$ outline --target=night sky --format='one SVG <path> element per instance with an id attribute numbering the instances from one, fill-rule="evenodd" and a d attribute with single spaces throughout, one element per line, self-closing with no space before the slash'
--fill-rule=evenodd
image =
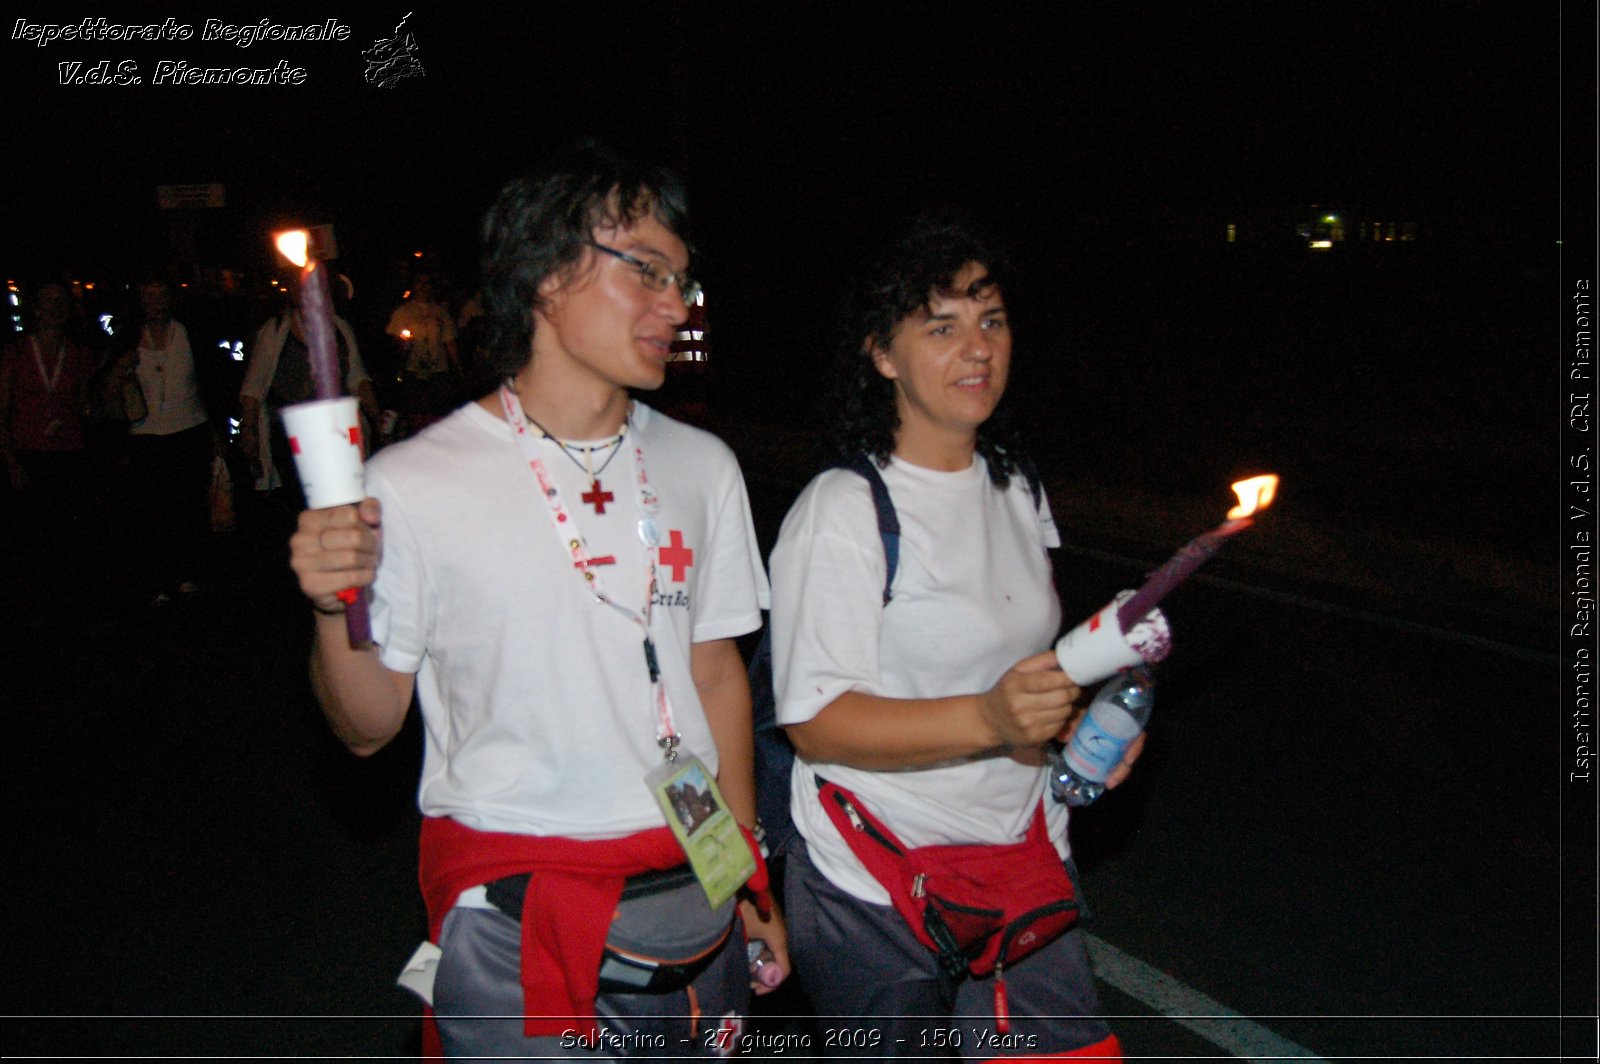
<path id="1" fill-rule="evenodd" d="M 384 90 L 365 83 L 360 52 L 407 13 L 408 6 L 363 5 L 346 43 L 201 43 L 206 18 L 321 22 L 328 5 L 120 4 L 102 11 L 57 4 L 12 5 L 13 15 L 44 23 L 97 15 L 125 21 L 175 18 L 198 32 L 185 43 L 6 43 L 4 73 L 14 160 L 8 204 L 12 269 L 44 259 L 88 269 L 150 212 L 156 184 L 223 181 L 234 235 L 279 214 L 309 213 L 350 230 L 351 255 L 417 242 L 470 256 L 473 222 L 500 181 L 574 136 L 590 133 L 669 158 L 690 173 L 712 253 L 742 260 L 754 244 L 834 244 L 851 219 L 890 198 L 935 196 L 1001 211 L 1047 235 L 1124 218 L 1134 224 L 1273 206 L 1330 202 L 1383 204 L 1444 223 L 1509 214 L 1553 227 L 1559 96 L 1559 7 L 1551 2 L 1242 2 L 1159 5 L 903 4 L 439 4 L 423 1 L 409 19 L 425 74 Z M 307 72 L 302 86 L 153 86 L 154 65 L 165 58 L 202 66 L 271 66 L 282 60 Z M 56 63 L 134 60 L 145 85 L 58 86 Z"/>
<path id="2" fill-rule="evenodd" d="M 801 414 L 778 396 L 812 391 L 842 273 L 879 216 L 922 201 L 960 204 L 1014 239 L 1029 285 L 1018 293 L 1020 352 L 1032 352 L 1030 392 L 1051 409 L 1147 401 L 1169 413 L 1175 452 L 1215 449 L 1224 468 L 1291 450 L 1307 427 L 1405 425 L 1433 439 L 1492 416 L 1502 438 L 1547 434 L 1556 320 L 1563 61 L 1586 97 L 1593 91 L 1592 54 L 1562 53 L 1563 5 L 1549 0 L 1240 0 L 1175 4 L 744 3 L 419 3 L 340 8 L 348 42 L 230 44 L 199 41 L 205 19 L 323 22 L 331 4 L 11 5 L 13 21 L 178 20 L 197 29 L 188 42 L 33 45 L 7 38 L 3 69 L 11 158 L 0 266 L 23 279 L 59 272 L 119 279 L 161 249 L 168 220 L 154 206 L 156 185 L 222 182 L 228 206 L 200 218 L 201 256 L 260 280 L 271 273 L 267 233 L 280 222 L 334 223 L 344 269 L 374 319 L 395 302 L 409 251 L 425 248 L 461 292 L 472 288 L 477 220 L 502 181 L 585 134 L 676 164 L 689 177 L 719 377 L 773 417 Z M 1315 204 L 1416 223 L 1426 238 L 1409 265 L 1379 277 L 1301 277 L 1305 262 L 1218 261 L 1226 223 L 1281 236 Z M 202 66 L 302 67 L 301 86 L 151 85 L 159 60 Z M 409 12 L 424 74 L 384 89 L 366 83 L 361 53 Z M 56 63 L 136 62 L 143 85 L 58 86 Z M 1232 436 L 1197 436 L 1218 407 L 1277 411 Z M 1168 463 L 1163 471 L 1186 481 L 1213 471 Z M 1592 41 L 1593 6 L 1581 7 L 1578 38 Z M 1375 405 L 1350 418 L 1353 388 Z"/>

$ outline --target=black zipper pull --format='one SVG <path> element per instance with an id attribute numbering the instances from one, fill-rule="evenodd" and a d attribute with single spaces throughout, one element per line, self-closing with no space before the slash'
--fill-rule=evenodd
<path id="1" fill-rule="evenodd" d="M 646 637 L 643 643 L 645 659 L 652 685 L 660 680 L 660 673 L 655 646 L 652 638 Z"/>

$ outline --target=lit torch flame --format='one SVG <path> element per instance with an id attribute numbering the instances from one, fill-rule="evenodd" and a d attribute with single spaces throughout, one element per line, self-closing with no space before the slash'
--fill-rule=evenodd
<path id="1" fill-rule="evenodd" d="M 284 257 L 298 267 L 305 268 L 309 259 L 309 234 L 304 230 L 293 230 L 278 234 L 275 239 L 276 247 Z"/>
<path id="2" fill-rule="evenodd" d="M 399 335 L 403 341 L 410 341 L 412 338 L 412 332 L 408 329 L 402 329 Z"/>
<path id="3" fill-rule="evenodd" d="M 1185 580 L 1202 564 L 1215 554 L 1228 539 L 1252 526 L 1251 515 L 1268 506 L 1274 497 L 1279 478 L 1270 474 L 1241 480 L 1231 486 L 1241 503 L 1226 514 L 1229 520 L 1185 545 L 1135 592 L 1116 605 L 1116 617 L 1122 632 L 1131 632 L 1135 624 L 1156 608 L 1166 595 Z"/>
<path id="4" fill-rule="evenodd" d="M 1273 500 L 1279 479 L 1277 475 L 1269 474 L 1238 481 L 1231 486 L 1241 503 L 1226 514 L 1228 519 L 1238 519 L 1248 517 L 1270 505 Z"/>

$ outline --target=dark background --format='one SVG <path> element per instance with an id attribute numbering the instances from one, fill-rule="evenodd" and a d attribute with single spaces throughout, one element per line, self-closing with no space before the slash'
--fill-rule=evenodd
<path id="1" fill-rule="evenodd" d="M 714 400 L 766 423 L 806 424 L 839 288 L 866 232 L 909 203 L 954 202 L 1014 239 L 1025 278 L 1010 294 L 1023 339 L 1016 392 L 1034 421 L 1043 464 L 1211 498 L 1238 471 L 1279 470 L 1308 516 L 1335 521 L 1381 503 L 1384 528 L 1553 561 L 1556 476 L 1548 399 L 1558 390 L 1556 359 L 1561 10 L 1554 3 L 1308 2 L 1192 3 L 1134 10 L 1122 5 L 807 4 L 420 5 L 409 19 L 425 74 L 385 90 L 366 83 L 360 52 L 407 14 L 404 6 L 341 14 L 352 35 L 345 43 L 201 43 L 205 18 L 323 21 L 327 6 L 120 5 L 107 18 L 195 25 L 187 43 L 5 43 L 12 157 L 3 264 L 8 276 L 98 278 L 100 298 L 151 262 L 183 277 L 193 263 L 241 271 L 253 296 L 274 273 L 267 234 L 281 223 L 332 223 L 358 297 L 347 314 L 373 338 L 402 292 L 411 251 L 423 249 L 462 299 L 473 287 L 477 220 L 499 184 L 578 136 L 595 135 L 680 166 L 691 180 L 715 355 Z M 270 67 L 282 59 L 308 72 L 300 87 L 150 85 L 159 60 Z M 136 60 L 145 85 L 58 86 L 55 63 Z M 199 213 L 156 210 L 156 185 L 222 182 L 228 207 Z M 1348 219 L 1348 241 L 1313 255 L 1294 231 L 1327 211 Z M 1355 239 L 1366 219 L 1413 225 L 1415 243 L 1373 245 Z M 34 22 L 83 17 L 52 6 L 24 13 Z M 247 336 L 265 313 L 250 309 L 236 331 Z"/>

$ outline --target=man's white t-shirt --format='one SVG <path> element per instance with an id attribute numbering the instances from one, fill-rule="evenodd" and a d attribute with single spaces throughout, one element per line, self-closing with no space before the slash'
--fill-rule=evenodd
<path id="1" fill-rule="evenodd" d="M 643 777 L 663 760 L 640 626 L 622 612 L 597 601 L 552 523 L 551 513 L 507 423 L 471 402 L 416 437 L 379 452 L 367 467 L 367 490 L 382 502 L 382 560 L 374 587 L 373 634 L 387 668 L 415 674 L 426 739 L 419 803 L 425 815 L 450 817 L 479 830 L 604 840 L 659 826 L 666 821 Z M 718 756 L 690 672 L 690 644 L 737 636 L 758 628 L 768 593 L 742 478 L 734 455 L 719 439 L 635 403 L 624 443 L 600 475 L 599 512 L 580 497 L 592 490 L 591 478 L 550 439 L 538 445 L 592 558 L 605 591 L 634 612 L 644 609 L 648 566 L 639 526 L 646 513 L 637 488 L 633 448 L 642 447 L 650 486 L 658 499 L 659 557 L 651 627 L 677 730 L 714 773 Z"/>

